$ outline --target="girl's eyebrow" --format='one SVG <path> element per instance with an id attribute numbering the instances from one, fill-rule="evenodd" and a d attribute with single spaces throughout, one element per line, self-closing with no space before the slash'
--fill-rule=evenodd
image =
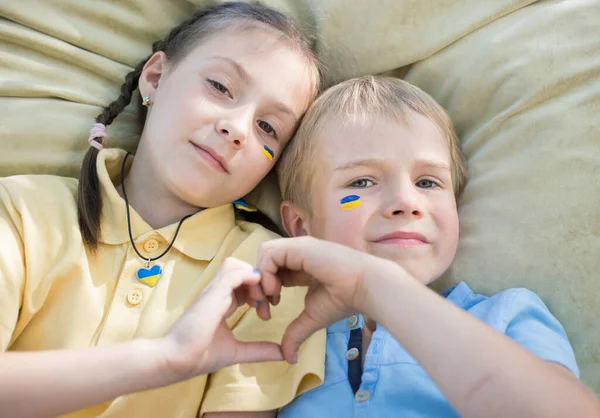
<path id="1" fill-rule="evenodd" d="M 216 55 L 209 58 L 221 61 L 226 63 L 234 69 L 237 74 L 246 84 L 250 84 L 252 82 L 252 78 L 249 73 L 245 70 L 243 66 L 233 59 L 225 56 Z M 286 114 L 292 117 L 297 121 L 299 118 L 299 116 L 295 114 L 293 110 L 283 103 L 277 100 L 273 100 L 272 104 L 276 111 L 282 113 Z"/>
<path id="2" fill-rule="evenodd" d="M 216 55 L 209 58 L 213 59 L 218 60 L 225 62 L 234 69 L 234 70 L 243 81 L 249 84 L 252 80 L 250 76 L 246 70 L 236 61 L 229 57 Z"/>
<path id="3" fill-rule="evenodd" d="M 278 101 L 273 101 L 273 106 L 277 112 L 283 113 L 292 117 L 297 121 L 299 118 L 291 109 L 282 102 Z"/>

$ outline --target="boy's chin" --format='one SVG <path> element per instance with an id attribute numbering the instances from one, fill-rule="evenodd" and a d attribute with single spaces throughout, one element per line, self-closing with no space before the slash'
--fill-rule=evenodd
<path id="1" fill-rule="evenodd" d="M 439 268 L 434 261 L 425 257 L 414 257 L 412 258 L 404 256 L 400 257 L 397 256 L 393 257 L 387 256 L 380 254 L 371 254 L 386 259 L 395 263 L 402 267 L 413 278 L 424 285 L 429 285 L 441 276 L 440 270 L 444 270 L 446 269 Z M 432 267 L 436 267 L 435 268 L 433 272 Z"/>

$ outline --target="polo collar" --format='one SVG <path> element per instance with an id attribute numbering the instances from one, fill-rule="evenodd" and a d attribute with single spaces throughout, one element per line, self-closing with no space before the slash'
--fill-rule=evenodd
<path id="1" fill-rule="evenodd" d="M 210 261 L 214 257 L 229 233 L 236 226 L 233 204 L 226 204 L 217 207 L 205 209 L 195 214 L 183 222 L 173 247 L 188 256 L 198 260 Z M 120 245 L 130 241 L 128 232 L 125 202 L 116 190 L 116 186 L 120 185 L 122 163 L 126 153 L 123 149 L 102 149 L 99 154 L 97 160 L 97 170 L 100 183 L 102 202 L 101 227 L 100 242 L 110 245 Z M 132 234 L 138 250 L 143 239 L 153 234 L 160 235 L 165 242 L 170 243 L 175 233 L 178 222 L 156 230 L 146 223 L 136 211 L 130 206 L 130 215 Z M 126 173 L 130 169 L 133 158 L 129 158 L 126 164 Z"/>

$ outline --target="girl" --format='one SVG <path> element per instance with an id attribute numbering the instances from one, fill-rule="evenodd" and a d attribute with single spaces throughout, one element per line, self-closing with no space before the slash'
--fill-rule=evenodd
<path id="1" fill-rule="evenodd" d="M 320 69 L 308 42 L 288 18 L 272 9 L 240 3 L 226 3 L 199 11 L 153 46 L 153 54 L 127 75 L 120 96 L 95 119 L 79 181 L 51 176 L 20 176 L 0 180 L 0 329 L 0 401 L 2 416 L 54 416 L 74 411 L 69 417 L 196 416 L 203 399 L 202 412 L 273 410 L 291 401 L 296 394 L 321 382 L 325 340 L 317 338 L 303 350 L 295 366 L 283 362 L 229 367 L 212 375 L 209 386 L 205 374 L 234 363 L 283 359 L 278 344 L 286 326 L 302 309 L 303 293 L 284 293 L 285 311 L 273 310 L 276 320 L 264 323 L 246 309 L 234 309 L 246 302 L 258 307 L 263 297 L 255 275 L 245 273 L 245 262 L 230 261 L 222 265 L 228 279 L 206 287 L 228 255 L 253 263 L 261 243 L 275 236 L 260 226 L 235 220 L 233 202 L 250 192 L 273 166 L 293 134 L 299 120 L 319 90 Z M 135 158 L 118 149 L 102 149 L 109 125 L 130 102 L 137 88 L 148 112 Z M 268 303 L 257 308 L 262 319 L 270 317 Z"/>

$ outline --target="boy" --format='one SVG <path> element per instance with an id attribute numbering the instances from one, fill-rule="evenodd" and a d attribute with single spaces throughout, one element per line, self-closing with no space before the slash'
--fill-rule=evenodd
<path id="1" fill-rule="evenodd" d="M 283 196 L 281 211 L 284 228 L 293 237 L 307 235 L 321 239 L 297 238 L 267 242 L 261 251 L 257 268 L 261 271 L 266 295 L 270 280 L 277 271 L 302 270 L 313 278 L 304 314 L 289 327 L 283 342 L 284 355 L 293 361 L 293 353 L 307 335 L 321 325 L 359 310 L 364 315 L 350 315 L 328 328 L 325 384 L 305 393 L 280 411 L 279 417 L 371 417 L 551 416 L 588 416 L 598 405 L 576 378 L 579 372 L 571 347 L 563 329 L 537 296 L 524 289 L 510 289 L 489 298 L 474 293 L 464 282 L 438 296 L 426 287 L 449 268 L 457 249 L 459 231 L 456 199 L 466 182 L 466 167 L 451 121 L 441 106 L 423 91 L 401 80 L 368 76 L 344 82 L 326 91 L 306 113 L 297 134 L 277 167 Z"/>

